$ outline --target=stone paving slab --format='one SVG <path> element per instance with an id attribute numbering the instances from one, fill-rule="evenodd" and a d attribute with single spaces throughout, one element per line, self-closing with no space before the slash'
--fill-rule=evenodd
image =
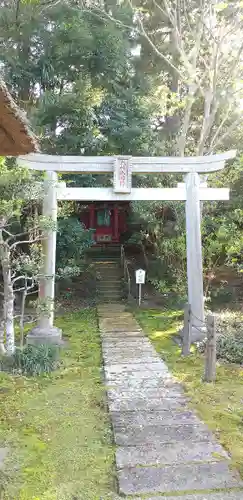
<path id="1" fill-rule="evenodd" d="M 178 398 L 163 398 L 163 400 L 160 398 L 154 398 L 151 400 L 144 398 L 123 399 L 122 401 L 115 401 L 109 400 L 109 407 L 111 412 L 124 411 L 146 410 L 148 411 L 155 410 L 173 409 L 177 410 L 181 408 L 186 407 L 187 402 L 185 398 L 182 397 Z"/>
<path id="2" fill-rule="evenodd" d="M 119 348 L 124 349 L 136 349 L 137 346 L 141 348 L 151 348 L 151 345 L 149 341 L 143 337 L 133 337 L 129 339 L 124 340 L 122 336 L 114 338 L 107 338 L 109 339 L 104 338 L 102 344 L 105 349 L 115 349 Z"/>
<path id="3" fill-rule="evenodd" d="M 197 425 L 201 423 L 199 419 L 192 411 L 186 410 L 180 411 L 170 410 L 164 411 L 148 411 L 120 412 L 115 412 L 111 413 L 111 417 L 113 425 L 118 429 L 120 427 L 127 426 L 128 428 L 134 426 L 143 427 L 147 425 L 180 425 L 184 423 L 187 424 L 193 424 Z"/>
<path id="4" fill-rule="evenodd" d="M 130 500 L 243 500 L 243 490 L 241 491 L 224 491 L 211 493 L 195 494 L 186 494 L 183 496 L 159 496 L 147 498 L 146 496 L 146 499 L 138 497 L 131 499 L 131 497 L 130 496 Z M 116 496 L 113 500 L 118 500 Z M 123 500 L 125 500 L 124 498 L 123 496 Z"/>
<path id="5" fill-rule="evenodd" d="M 129 330 L 129 332 L 124 332 L 124 330 L 119 330 L 119 329 L 108 331 L 109 330 L 104 330 L 104 332 L 101 328 L 100 333 L 102 340 L 109 339 L 119 339 L 123 337 L 125 333 L 127 339 L 131 340 L 139 338 L 144 338 L 143 334 L 141 330 L 137 330 L 133 329 Z"/>
<path id="6" fill-rule="evenodd" d="M 107 379 L 107 383 L 106 386 L 116 388 L 124 391 L 135 390 L 135 391 L 149 389 L 153 388 L 159 390 L 165 388 L 176 387 L 180 388 L 180 385 L 174 382 L 168 375 L 164 377 L 158 377 L 154 378 L 150 377 L 145 378 L 143 377 L 136 379 L 135 377 L 133 378 L 127 377 L 127 380 L 117 378 L 113 377 L 114 378 Z"/>
<path id="7" fill-rule="evenodd" d="M 157 443 L 144 445 L 124 447 L 120 446 L 116 449 L 116 460 L 117 468 L 144 466 L 168 464 L 182 464 L 194 462 L 213 462 L 229 458 L 227 454 L 219 444 L 215 442 L 194 442 L 182 441 L 178 443 L 164 443 L 163 446 Z"/>
<path id="8" fill-rule="evenodd" d="M 132 354 L 126 356 L 124 355 L 109 355 L 104 356 L 104 364 L 107 365 L 126 363 L 127 364 L 134 364 L 132 365 L 138 364 L 155 363 L 159 361 L 159 358 L 154 355 L 150 354 L 141 354 L 138 356 L 134 353 L 135 354 L 130 353 Z"/>
<path id="9" fill-rule="evenodd" d="M 213 434 L 202 424 L 197 425 L 193 424 L 184 425 L 178 426 L 171 426 L 149 425 L 139 428 L 139 426 L 118 428 L 114 425 L 115 444 L 122 446 L 128 446 L 145 445 L 148 443 L 163 443 L 184 442 L 188 440 L 195 441 L 213 441 Z"/>
<path id="10" fill-rule="evenodd" d="M 129 346 L 123 347 L 124 346 L 118 347 L 108 347 L 104 346 L 103 349 L 103 356 L 104 358 L 109 357 L 121 357 L 119 356 L 129 357 L 131 356 L 132 358 L 137 357 L 149 355 L 156 358 L 156 359 L 160 359 L 159 358 L 158 354 L 154 352 L 153 348 L 150 346 L 145 346 L 137 344 L 136 343 L 136 347 Z"/>
<path id="11" fill-rule="evenodd" d="M 119 328 L 119 329 L 123 328 L 123 330 L 135 329 L 139 328 L 136 322 L 130 320 L 122 319 L 120 320 L 116 318 L 113 317 L 108 319 L 106 318 L 100 320 L 100 328 L 103 329 L 113 329 Z"/>
<path id="12" fill-rule="evenodd" d="M 120 493 L 125 495 L 153 493 L 164 493 L 180 491 L 227 488 L 231 488 L 239 486 L 243 486 L 243 482 L 240 482 L 238 474 L 230 470 L 227 462 L 216 462 L 214 463 L 209 463 L 181 465 L 175 465 L 160 467 L 145 467 L 123 468 L 118 471 L 118 476 Z"/>
<path id="13" fill-rule="evenodd" d="M 163 370 L 153 370 L 153 372 L 147 370 L 134 370 L 130 369 L 128 372 L 114 373 L 109 371 L 106 374 L 107 379 L 116 382 L 120 385 L 120 384 L 124 383 L 125 386 L 128 381 L 130 382 L 142 382 L 143 380 L 148 382 L 152 377 L 157 381 L 161 380 L 166 384 L 170 385 L 171 381 L 175 383 L 174 379 L 165 367 Z"/>
<path id="14" fill-rule="evenodd" d="M 159 360 L 156 360 L 152 362 L 142 363 L 126 363 L 112 364 L 108 367 L 105 367 L 105 376 L 109 376 L 121 374 L 132 374 L 135 372 L 141 372 L 145 371 L 149 372 L 151 376 L 157 373 L 164 374 L 165 372 L 169 373 L 166 365 Z"/>
<path id="15" fill-rule="evenodd" d="M 130 331 L 137 332 L 142 332 L 142 328 L 135 323 L 129 323 L 129 325 L 124 323 L 125 322 L 117 323 L 115 322 L 113 317 L 113 319 L 108 323 L 104 324 L 101 319 L 100 329 L 104 331 L 105 333 L 106 331 L 109 332 L 115 331 L 122 332 L 126 332 L 126 333 Z"/>
<path id="16" fill-rule="evenodd" d="M 128 401 L 134 399 L 134 398 L 138 399 L 148 399 L 152 401 L 159 398 L 162 401 L 167 398 L 173 399 L 176 398 L 181 398 L 186 401 L 182 388 L 178 384 L 174 387 L 168 387 L 170 388 L 165 387 L 158 389 L 151 388 L 147 388 L 136 390 L 130 390 L 124 391 L 123 388 L 108 388 L 107 392 L 109 401 Z"/>

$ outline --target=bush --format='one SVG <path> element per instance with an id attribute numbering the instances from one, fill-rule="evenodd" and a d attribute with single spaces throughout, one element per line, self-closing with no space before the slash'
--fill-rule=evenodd
<path id="1" fill-rule="evenodd" d="M 239 335 L 235 336 L 231 334 L 232 335 L 219 335 L 216 340 L 216 351 L 217 359 L 222 360 L 229 363 L 243 364 L 243 337 Z M 200 353 L 204 354 L 206 347 L 206 340 L 204 340 L 197 344 L 197 348 Z"/>
<path id="2" fill-rule="evenodd" d="M 229 363 L 243 364 L 243 317 L 241 312 L 235 311 L 231 311 L 227 310 L 219 313 L 216 318 L 216 345 L 217 359 L 225 361 Z M 199 352 L 203 354 L 205 352 L 206 344 L 206 339 L 196 345 Z"/>
<path id="3" fill-rule="evenodd" d="M 243 364 L 243 338 L 239 336 L 234 337 L 233 335 L 227 336 L 222 335 L 217 338 L 217 358 L 226 361 L 230 363 Z"/>
<path id="4" fill-rule="evenodd" d="M 22 349 L 18 348 L 17 347 L 14 353 L 11 357 L 3 356 L 0 362 L 1 369 L 7 371 L 14 373 L 20 373 L 27 376 L 35 376 L 54 371 L 58 367 L 59 351 L 57 346 L 48 345 L 43 345 L 36 346 L 28 345 Z"/>

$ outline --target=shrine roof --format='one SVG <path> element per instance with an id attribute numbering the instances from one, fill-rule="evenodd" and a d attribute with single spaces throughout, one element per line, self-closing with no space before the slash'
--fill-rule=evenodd
<path id="1" fill-rule="evenodd" d="M 11 96 L 4 82 L 0 78 L 0 156 L 14 156 L 23 155 L 38 151 L 39 148 L 37 138 L 31 130 L 25 114 L 17 105 Z"/>

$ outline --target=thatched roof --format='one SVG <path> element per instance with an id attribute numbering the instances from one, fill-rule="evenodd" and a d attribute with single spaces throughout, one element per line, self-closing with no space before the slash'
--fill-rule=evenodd
<path id="1" fill-rule="evenodd" d="M 4 82 L 0 79 L 0 156 L 15 156 L 27 154 L 33 152 L 38 151 L 38 143 L 36 137 L 31 131 L 27 120 L 23 111 L 20 110 L 10 95 Z"/>

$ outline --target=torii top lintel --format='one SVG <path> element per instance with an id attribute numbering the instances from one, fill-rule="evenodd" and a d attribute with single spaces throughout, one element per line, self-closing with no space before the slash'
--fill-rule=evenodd
<path id="1" fill-rule="evenodd" d="M 187 173 L 191 172 L 206 173 L 214 172 L 223 168 L 226 160 L 233 159 L 236 155 L 236 151 L 232 150 L 224 153 L 213 155 L 194 157 L 149 157 L 115 156 L 60 156 L 35 153 L 18 157 L 18 164 L 34 170 L 47 171 L 53 171 L 65 173 L 72 172 L 83 174 L 91 173 L 100 174 L 114 172 L 115 165 L 125 163 L 128 165 L 131 174 L 149 174 L 170 172 L 171 173 Z"/>

